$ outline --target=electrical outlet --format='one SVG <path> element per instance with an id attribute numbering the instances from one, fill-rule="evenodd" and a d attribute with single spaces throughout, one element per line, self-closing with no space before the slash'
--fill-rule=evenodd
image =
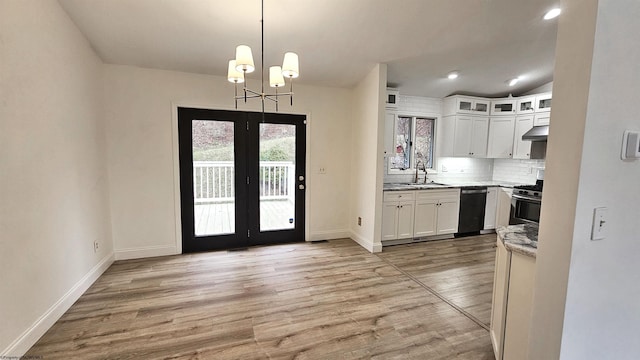
<path id="1" fill-rule="evenodd" d="M 99 248 L 99 244 L 98 240 L 95 240 L 94 243 L 94 252 L 98 252 Z"/>
<path id="2" fill-rule="evenodd" d="M 448 172 L 448 168 L 444 165 L 442 165 L 442 172 Z"/>
<path id="3" fill-rule="evenodd" d="M 326 174 L 326 169 L 325 167 L 321 167 L 318 169 L 318 173 L 321 174 Z"/>
<path id="4" fill-rule="evenodd" d="M 358 217 L 357 222 L 357 223 L 360 227 L 362 223 L 362 218 L 360 217 Z"/>

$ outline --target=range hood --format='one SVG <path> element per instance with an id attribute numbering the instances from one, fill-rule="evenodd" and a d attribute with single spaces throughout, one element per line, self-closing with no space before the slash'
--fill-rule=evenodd
<path id="1" fill-rule="evenodd" d="M 524 134 L 522 137 L 522 140 L 535 141 L 547 141 L 547 139 L 549 131 L 549 126 L 547 125 L 543 125 L 545 126 L 535 126 Z"/>

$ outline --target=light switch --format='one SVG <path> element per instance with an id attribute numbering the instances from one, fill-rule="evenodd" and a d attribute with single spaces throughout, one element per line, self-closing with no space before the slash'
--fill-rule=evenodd
<path id="1" fill-rule="evenodd" d="M 592 228 L 591 240 L 600 240 L 605 238 L 607 234 L 607 230 L 608 226 L 607 221 L 607 208 L 605 207 L 594 208 L 594 212 Z"/>

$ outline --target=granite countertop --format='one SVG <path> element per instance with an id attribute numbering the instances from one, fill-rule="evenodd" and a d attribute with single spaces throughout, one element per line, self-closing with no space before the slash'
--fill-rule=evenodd
<path id="1" fill-rule="evenodd" d="M 491 180 L 487 181 L 457 181 L 448 181 L 441 183 L 440 182 L 423 184 L 424 183 L 386 183 L 382 186 L 384 191 L 406 191 L 415 190 L 438 189 L 442 189 L 461 188 L 471 186 L 502 187 L 508 187 L 512 188 L 517 185 L 521 185 L 520 183 L 516 183 L 503 181 L 495 181 Z"/>
<path id="2" fill-rule="evenodd" d="M 504 227 L 499 227 L 496 231 L 499 237 L 509 251 L 515 252 L 535 258 L 537 254 L 538 228 L 538 224 L 524 224 L 520 225 L 511 225 Z"/>

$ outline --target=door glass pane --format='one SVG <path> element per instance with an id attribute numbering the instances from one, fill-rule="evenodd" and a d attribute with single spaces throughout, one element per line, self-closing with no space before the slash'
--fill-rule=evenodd
<path id="1" fill-rule="evenodd" d="M 218 235 L 235 233 L 235 202 L 234 161 L 234 123 L 229 121 L 192 120 L 193 155 L 194 223 L 196 236 Z"/>
<path id="2" fill-rule="evenodd" d="M 259 171 L 260 231 L 295 229 L 295 188 L 306 183 L 296 178 L 295 169 L 295 149 L 296 129 L 295 125 L 287 124 L 277 124 L 261 123 L 259 133 L 259 152 L 260 156 Z"/>

